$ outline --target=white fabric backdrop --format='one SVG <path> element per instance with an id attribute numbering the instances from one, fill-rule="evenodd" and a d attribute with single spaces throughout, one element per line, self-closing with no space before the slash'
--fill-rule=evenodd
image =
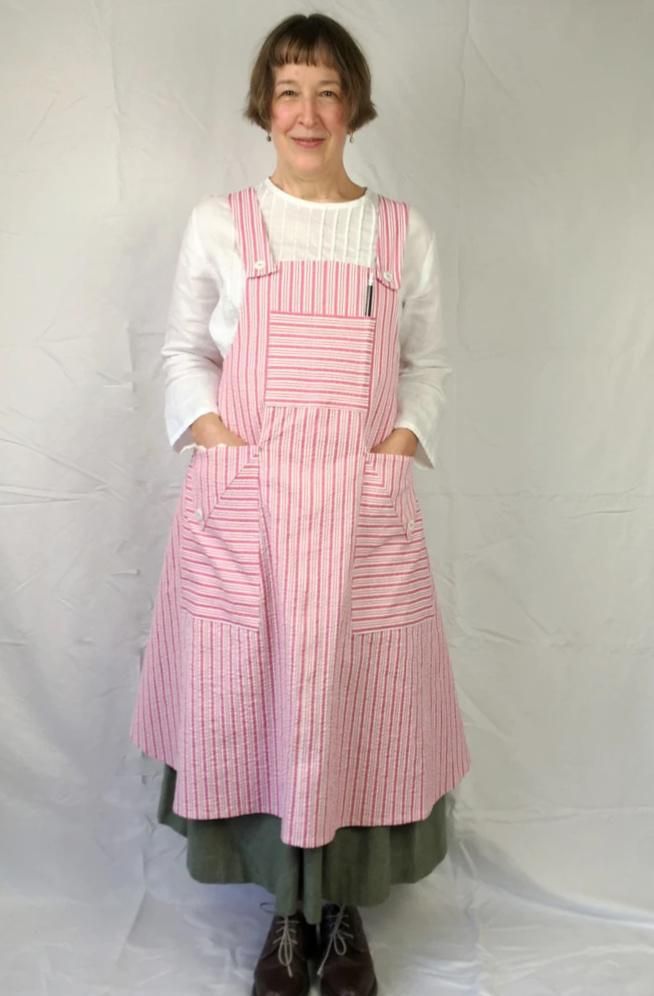
<path id="1" fill-rule="evenodd" d="M 650 996 L 654 990 L 654 761 L 652 724 L 654 483 L 653 192 L 654 3 L 643 0 L 438 0 L 323 5 L 355 33 L 371 61 L 379 118 L 345 147 L 352 179 L 417 204 L 439 232 L 446 320 L 454 365 L 437 471 L 416 473 L 473 761 L 452 809 L 449 857 L 426 880 L 396 887 L 387 903 L 362 910 L 383 994 L 454 996 Z M 2 749 L 0 990 L 9 996 L 191 996 L 202 993 L 246 993 L 269 921 L 259 886 L 205 886 L 187 876 L 183 839 L 154 821 L 161 771 L 128 744 L 127 729 L 165 540 L 186 460 L 170 452 L 164 433 L 160 348 L 178 242 L 190 205 L 207 192 L 227 192 L 272 172 L 274 162 L 264 134 L 240 118 L 251 57 L 270 26 L 307 4 L 167 0 L 4 0 L 0 5 L 0 224 L 2 559 L 0 568 Z"/>

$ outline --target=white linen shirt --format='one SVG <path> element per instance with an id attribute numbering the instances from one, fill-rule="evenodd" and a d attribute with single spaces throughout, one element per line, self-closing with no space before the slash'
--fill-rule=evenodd
<path id="1" fill-rule="evenodd" d="M 175 452 L 196 448 L 189 425 L 203 413 L 218 413 L 217 396 L 223 362 L 236 332 L 245 280 L 244 268 L 237 246 L 235 226 L 226 195 L 208 194 L 192 208 L 183 234 L 172 291 L 162 355 L 165 374 L 165 419 L 168 439 Z M 410 428 L 419 439 L 414 461 L 424 468 L 434 468 L 441 414 L 446 398 L 443 384 L 451 371 L 443 328 L 438 253 L 435 235 L 420 212 L 410 205 L 408 226 L 399 292 L 401 305 L 399 320 L 400 364 L 396 426 Z M 266 177 L 256 187 L 274 259 L 336 259 L 372 267 L 376 242 L 378 195 L 369 189 L 354 201 L 336 202 L 309 201 L 287 193 Z"/>

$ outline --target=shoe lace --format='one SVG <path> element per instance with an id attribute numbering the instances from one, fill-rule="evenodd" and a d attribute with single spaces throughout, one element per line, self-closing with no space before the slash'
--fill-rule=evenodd
<path id="1" fill-rule="evenodd" d="M 274 940 L 277 947 L 277 957 L 281 964 L 285 966 L 290 977 L 293 977 L 292 964 L 294 953 L 294 945 L 298 943 L 298 938 L 296 932 L 299 926 L 299 917 L 298 913 L 290 915 L 277 914 L 274 904 L 264 901 L 259 904 L 261 909 L 265 909 L 279 917 L 280 922 L 277 926 Z"/>
<path id="2" fill-rule="evenodd" d="M 324 910 L 323 922 L 330 935 L 329 942 L 316 974 L 322 976 L 325 963 L 333 946 L 337 954 L 344 955 L 347 949 L 347 938 L 354 939 L 354 934 L 346 928 L 351 926 L 346 908 L 344 904 L 339 908 L 337 913 L 329 909 Z"/>

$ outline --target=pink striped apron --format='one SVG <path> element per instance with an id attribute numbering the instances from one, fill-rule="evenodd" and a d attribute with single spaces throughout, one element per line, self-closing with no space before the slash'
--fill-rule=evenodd
<path id="1" fill-rule="evenodd" d="M 229 195 L 247 280 L 237 332 L 224 363 L 217 401 L 222 420 L 248 444 L 195 450 L 188 466 L 166 551 L 144 657 L 130 737 L 143 752 L 177 769 L 174 811 L 190 819 L 214 819 L 253 812 L 280 816 L 282 842 L 312 848 L 329 842 L 339 827 L 399 824 L 425 819 L 437 799 L 455 786 L 469 769 L 470 761 L 414 484 L 414 457 L 369 451 L 394 430 L 399 365 L 398 310 L 402 258 L 408 219 L 407 204 L 380 196 L 374 268 L 336 261 L 275 261 L 254 187 Z"/>

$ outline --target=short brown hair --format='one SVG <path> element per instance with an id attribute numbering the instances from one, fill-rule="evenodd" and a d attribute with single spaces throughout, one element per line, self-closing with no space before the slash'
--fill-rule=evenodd
<path id="1" fill-rule="evenodd" d="M 253 65 L 244 116 L 268 132 L 270 122 L 275 68 L 288 63 L 316 65 L 321 61 L 338 71 L 348 108 L 348 130 L 355 131 L 378 116 L 371 98 L 371 75 L 367 61 L 360 47 L 345 28 L 327 15 L 315 13 L 308 15 L 298 14 L 287 17 L 271 30 L 263 42 Z"/>

